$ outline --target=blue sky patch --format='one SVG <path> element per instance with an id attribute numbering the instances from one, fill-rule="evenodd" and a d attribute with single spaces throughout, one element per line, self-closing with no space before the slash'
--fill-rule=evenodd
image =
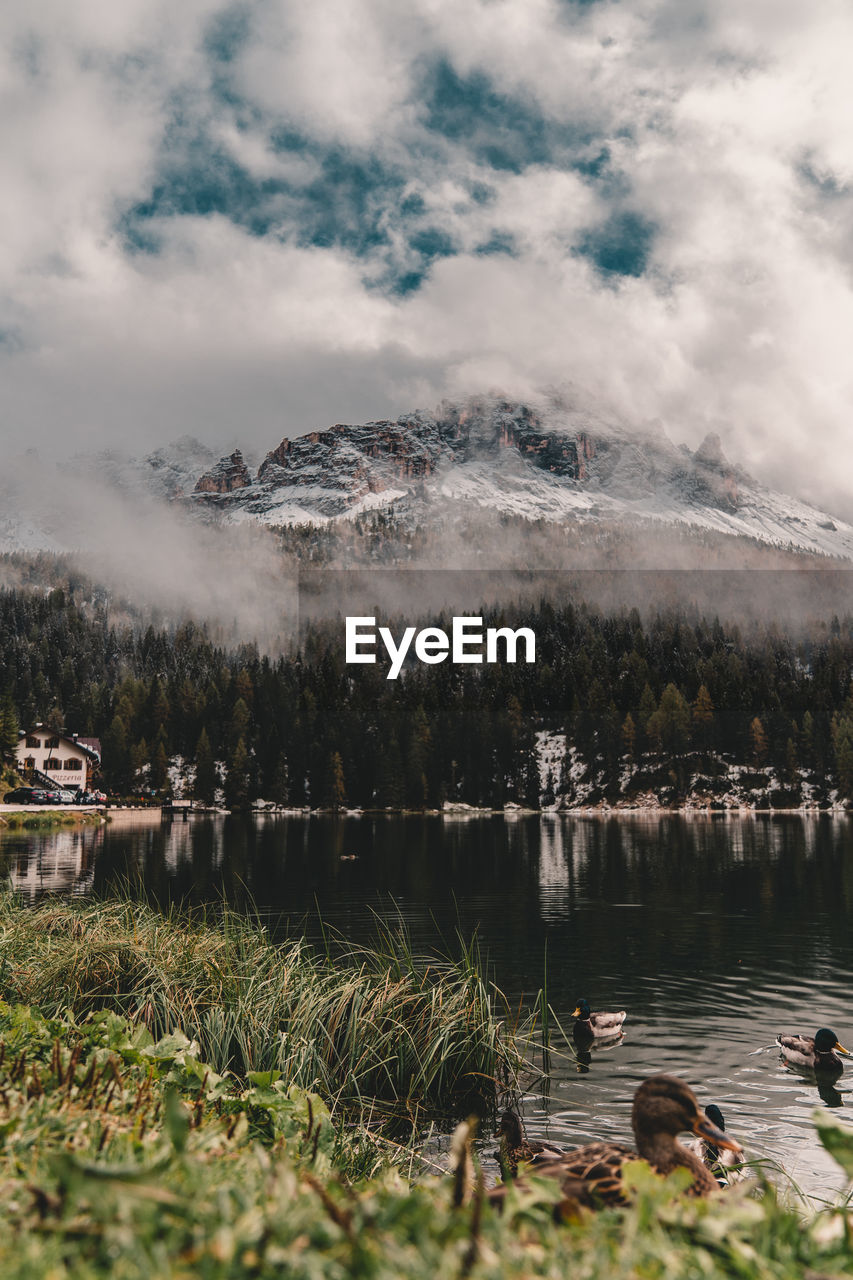
<path id="1" fill-rule="evenodd" d="M 392 161 L 368 150 L 318 142 L 288 119 L 265 117 L 232 91 L 232 63 L 251 35 L 249 8 L 236 3 L 210 21 L 204 35 L 214 97 L 236 127 L 260 136 L 276 156 L 311 162 L 281 176 L 255 176 L 213 135 L 208 115 L 200 117 L 194 99 L 176 97 L 162 144 L 159 171 L 147 198 L 123 212 L 118 224 L 129 253 L 158 253 L 164 219 L 220 215 L 257 237 L 269 236 L 319 248 L 341 248 L 365 261 L 370 286 L 405 296 L 419 288 L 434 262 L 457 254 L 462 246 L 444 226 L 428 192 L 415 189 L 423 174 L 446 166 L 448 142 L 464 150 L 486 177 L 460 179 L 468 194 L 452 211 L 456 220 L 495 201 L 496 189 L 488 180 L 488 171 L 520 173 L 533 164 L 575 171 L 617 210 L 599 225 L 588 229 L 572 250 L 589 258 L 603 275 L 639 275 L 644 271 L 654 232 L 652 225 L 623 207 L 630 196 L 624 176 L 614 168 L 607 141 L 574 124 L 549 118 L 532 102 L 504 92 L 486 73 L 459 74 L 445 58 L 429 65 L 419 86 L 426 134 L 403 155 Z M 474 243 L 477 256 L 519 255 L 514 235 L 495 224 Z"/>
<path id="2" fill-rule="evenodd" d="M 603 222 L 585 232 L 576 246 L 576 252 L 590 259 L 602 275 L 611 276 L 615 275 L 637 277 L 645 273 L 656 230 L 655 224 L 629 209 L 613 213 Z"/>
<path id="3" fill-rule="evenodd" d="M 431 70 L 425 86 L 426 127 L 452 141 L 466 144 L 476 160 L 494 169 L 518 172 L 531 165 L 548 163 L 554 156 L 554 143 L 549 137 L 549 127 L 544 116 L 535 106 L 499 92 L 487 76 L 479 72 L 461 77 L 446 60 L 441 60 Z"/>
<path id="4" fill-rule="evenodd" d="M 508 232 L 495 230 L 488 240 L 477 246 L 475 251 L 478 256 L 492 256 L 501 254 L 514 257 L 518 255 L 518 248 L 515 236 Z"/>

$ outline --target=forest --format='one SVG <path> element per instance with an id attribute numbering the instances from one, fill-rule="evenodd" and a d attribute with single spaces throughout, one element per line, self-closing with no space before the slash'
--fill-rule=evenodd
<path id="1" fill-rule="evenodd" d="M 834 618 L 793 635 L 770 623 L 742 628 L 676 608 L 643 617 L 636 608 L 604 614 L 579 601 L 481 610 L 485 626 L 530 626 L 537 636 L 536 664 L 466 666 L 409 664 L 392 683 L 382 666 L 345 666 L 341 620 L 313 624 L 279 657 L 264 656 L 254 646 L 218 647 L 199 624 L 144 625 L 111 613 L 109 600 L 85 585 L 42 592 L 18 589 L 0 590 L 0 748 L 9 758 L 19 729 L 38 721 L 103 740 L 102 786 L 115 795 L 166 794 L 182 770 L 187 792 L 207 804 L 218 798 L 236 809 L 258 798 L 289 806 L 426 809 L 451 801 L 490 807 L 570 803 L 582 779 L 585 802 L 612 801 L 646 789 L 677 803 L 700 774 L 714 793 L 715 779 L 735 764 L 776 792 L 770 803 L 798 805 L 806 792 L 818 804 L 853 799 L 853 620 Z M 535 735 L 543 731 L 564 736 L 569 747 L 563 767 L 541 774 Z"/>

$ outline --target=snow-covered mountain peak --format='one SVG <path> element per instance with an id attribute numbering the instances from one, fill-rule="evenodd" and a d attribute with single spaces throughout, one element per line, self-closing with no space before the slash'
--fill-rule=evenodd
<path id="1" fill-rule="evenodd" d="M 696 450 L 674 443 L 658 420 L 634 428 L 588 399 L 570 392 L 528 403 L 488 395 L 440 404 L 434 412 L 415 411 L 391 420 L 336 425 L 279 441 L 257 466 L 237 447 L 221 458 L 190 434 L 139 459 L 113 450 L 76 458 L 53 478 L 65 485 L 79 478 L 90 502 L 92 492 L 135 494 L 167 503 L 186 516 L 222 526 L 316 524 L 400 504 L 422 525 L 439 527 L 454 511 L 466 516 L 478 508 L 532 520 L 576 526 L 579 535 L 602 524 L 633 529 L 645 525 L 690 527 L 702 533 L 747 537 L 777 547 L 853 560 L 853 527 L 793 497 L 769 491 L 727 458 L 718 435 L 709 433 Z M 76 545 L 68 522 L 46 519 L 22 502 L 8 505 L 0 532 L 0 549 Z"/>

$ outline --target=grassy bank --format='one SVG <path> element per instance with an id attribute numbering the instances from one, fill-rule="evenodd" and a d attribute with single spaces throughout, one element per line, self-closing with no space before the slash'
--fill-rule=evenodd
<path id="1" fill-rule="evenodd" d="M 631 1208 L 560 1225 L 552 1217 L 555 1188 L 542 1182 L 511 1196 L 501 1216 L 470 1186 L 461 1205 L 454 1204 L 454 1180 L 446 1175 L 424 1176 L 414 1185 L 384 1158 L 382 1143 L 361 1128 L 336 1126 L 321 1098 L 269 1073 L 238 1081 L 222 1077 L 199 1060 L 197 1047 L 178 1034 L 156 1040 L 143 1028 L 111 1013 L 49 1019 L 26 1008 L 0 1004 L 0 1272 L 6 1280 L 93 1280 L 182 1280 L 288 1276 L 294 1280 L 434 1280 L 438 1277 L 506 1278 L 679 1280 L 683 1277 L 815 1280 L 853 1274 L 849 1216 L 839 1208 L 806 1218 L 777 1202 L 769 1188 L 760 1202 L 735 1193 L 702 1203 L 677 1198 L 678 1179 L 665 1182 L 638 1166 L 632 1175 L 636 1198 Z M 827 1138 L 837 1157 L 853 1170 L 853 1140 L 835 1124 Z"/>
<path id="2" fill-rule="evenodd" d="M 99 825 L 108 819 L 98 811 L 79 811 L 69 812 L 58 809 L 27 811 L 0 808 L 0 831 L 31 830 L 39 831 L 82 826 Z"/>
<path id="3" fill-rule="evenodd" d="M 243 1078 L 253 1071 L 278 1071 L 289 1083 L 320 1093 L 330 1104 L 379 1118 L 384 1112 L 416 1122 L 434 1112 L 443 1115 L 468 1107 L 493 1105 L 496 1085 L 512 1082 L 523 1058 L 509 1027 L 504 1002 L 487 983 L 470 954 L 453 963 L 418 964 L 404 942 L 387 933 L 375 950 L 342 945 L 320 954 L 300 939 L 279 945 L 245 919 L 228 914 L 218 923 L 161 915 L 138 903 L 110 901 L 78 908 L 52 902 L 24 910 L 8 896 L 0 900 L 0 998 L 33 1006 L 52 1017 L 70 1011 L 78 1018 L 103 1008 L 122 1013 L 157 1037 L 177 1030 L 198 1043 L 200 1056 L 219 1073 L 230 1071 Z"/>

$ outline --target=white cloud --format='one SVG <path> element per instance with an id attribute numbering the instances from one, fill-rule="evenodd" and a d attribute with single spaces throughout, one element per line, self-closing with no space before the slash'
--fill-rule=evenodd
<path id="1" fill-rule="evenodd" d="M 240 438 L 260 449 L 301 428 L 407 410 L 444 394 L 500 386 L 521 392 L 572 378 L 606 395 L 637 419 L 662 417 L 675 436 L 695 442 L 712 426 L 762 477 L 852 508 L 849 335 L 853 309 L 850 216 L 853 169 L 847 53 L 853 45 L 853 12 L 838 0 L 630 0 L 580 7 L 544 0 L 318 0 L 266 0 L 246 8 L 247 38 L 220 70 L 244 103 L 216 94 L 205 39 L 225 8 L 214 0 L 26 5 L 16 0 L 0 15 L 0 99 L 7 128 L 0 227 L 0 327 L 10 336 L 3 357 L 7 432 L 75 449 L 89 436 L 155 445 L 187 429 L 216 445 Z M 260 238 L 222 216 L 164 216 L 149 228 L 162 242 L 157 253 L 133 253 L 118 231 L 121 213 L 150 196 L 167 160 L 180 169 L 187 140 L 204 132 L 255 181 L 284 181 L 269 234 Z M 425 76 L 442 57 L 463 77 L 481 75 L 556 138 L 553 155 L 515 172 L 491 169 L 465 140 L 426 133 Z M 374 193 L 391 244 L 359 259 L 344 244 L 306 248 L 302 193 L 321 178 L 321 147 L 389 165 L 407 186 Z M 624 205 L 656 226 L 646 274 L 603 281 L 576 249 L 582 232 Z M 415 192 L 425 203 L 419 225 L 449 235 L 457 253 L 436 261 L 421 289 L 401 299 L 380 289 L 390 254 L 401 271 L 419 266 L 399 203 Z M 572 139 L 590 138 L 589 158 L 608 149 L 610 181 L 598 184 L 560 162 Z M 300 132 L 310 144 L 300 153 L 276 150 L 269 137 L 275 125 Z M 475 254 L 495 231 L 512 240 L 517 256 Z M 481 120 L 478 137 L 501 141 L 500 114 Z M 488 201 L 470 198 L 476 183 L 492 188 Z"/>

